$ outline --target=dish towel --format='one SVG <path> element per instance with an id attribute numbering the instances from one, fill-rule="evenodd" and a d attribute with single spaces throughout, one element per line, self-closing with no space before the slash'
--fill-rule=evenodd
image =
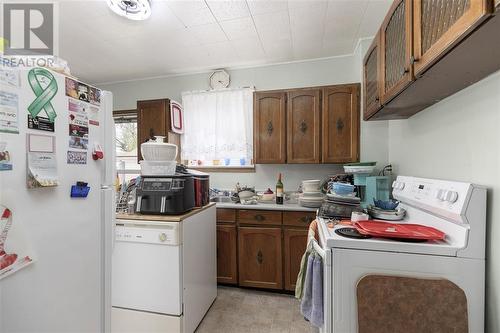
<path id="1" fill-rule="evenodd" d="M 310 256 L 311 252 L 308 247 L 302 257 L 300 265 L 300 269 L 297 278 L 295 292 L 295 297 L 300 300 L 303 296 L 305 277 L 306 279 L 306 272 L 308 265 L 308 259 Z"/>
<path id="2" fill-rule="evenodd" d="M 308 263 L 307 268 L 304 286 L 303 296 L 301 304 L 301 314 L 313 325 L 319 328 L 323 326 L 323 318 L 324 314 L 323 307 L 323 263 L 321 257 L 316 254 L 311 254 L 308 259 Z"/>

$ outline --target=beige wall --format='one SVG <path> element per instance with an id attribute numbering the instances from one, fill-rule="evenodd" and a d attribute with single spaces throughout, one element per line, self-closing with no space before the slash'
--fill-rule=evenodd
<path id="1" fill-rule="evenodd" d="M 472 182 L 488 187 L 487 256 L 487 324 L 488 332 L 500 332 L 500 197 L 499 193 L 500 189 L 500 72 L 499 72 L 421 112 L 409 119 L 389 122 L 389 159 L 395 167 L 398 174 Z"/>
<path id="2" fill-rule="evenodd" d="M 361 82 L 361 54 L 367 43 L 361 43 L 355 55 L 311 61 L 265 66 L 252 68 L 231 70 L 231 87 L 253 86 L 258 90 L 263 90 L 315 86 L 357 82 Z M 166 97 L 179 100 L 183 91 L 201 90 L 209 89 L 208 82 L 209 73 L 195 74 L 109 84 L 99 84 L 100 88 L 113 92 L 115 110 L 136 108 L 136 100 L 162 98 Z M 257 165 L 255 173 L 211 173 L 211 186 L 226 189 L 233 188 L 236 182 L 254 186 L 258 189 L 274 188 L 279 171 L 284 174 L 284 185 L 286 190 L 295 190 L 302 179 L 322 179 L 328 175 L 342 172 L 342 167 L 334 165 Z M 388 160 L 388 122 L 370 122 L 361 124 L 361 161 L 378 161 L 380 166 L 385 165 Z"/>

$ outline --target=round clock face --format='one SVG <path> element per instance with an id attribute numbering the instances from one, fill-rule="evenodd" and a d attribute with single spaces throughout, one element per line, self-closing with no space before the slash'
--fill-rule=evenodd
<path id="1" fill-rule="evenodd" d="M 222 70 L 218 70 L 220 71 L 215 71 L 210 77 L 210 85 L 212 89 L 220 89 L 229 87 L 230 79 L 229 75 L 226 71 Z"/>

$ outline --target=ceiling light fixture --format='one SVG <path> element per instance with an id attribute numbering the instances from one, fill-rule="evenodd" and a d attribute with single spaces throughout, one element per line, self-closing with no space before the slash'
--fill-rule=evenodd
<path id="1" fill-rule="evenodd" d="M 151 13 L 151 4 L 150 0 L 107 0 L 107 3 L 111 10 L 117 14 L 132 20 L 145 20 L 150 17 Z"/>

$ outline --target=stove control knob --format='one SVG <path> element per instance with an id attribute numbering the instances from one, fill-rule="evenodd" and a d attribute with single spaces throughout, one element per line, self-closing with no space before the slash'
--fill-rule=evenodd
<path id="1" fill-rule="evenodd" d="M 435 196 L 439 201 L 443 201 L 444 199 L 444 193 L 445 191 L 441 189 L 440 189 L 438 190 L 437 191 Z"/>
<path id="2" fill-rule="evenodd" d="M 159 240 L 162 242 L 165 242 L 167 239 L 167 235 L 165 233 L 161 233 L 159 236 Z"/>
<path id="3" fill-rule="evenodd" d="M 398 188 L 399 190 L 403 190 L 405 187 L 405 183 L 403 182 L 399 182 L 398 184 Z"/>
<path id="4" fill-rule="evenodd" d="M 455 191 L 446 191 L 445 195 L 444 196 L 444 200 L 448 202 L 453 203 L 457 201 L 458 197 L 458 193 Z"/>
<path id="5" fill-rule="evenodd" d="M 396 188 L 398 183 L 397 181 L 393 181 L 392 186 L 392 188 Z"/>

